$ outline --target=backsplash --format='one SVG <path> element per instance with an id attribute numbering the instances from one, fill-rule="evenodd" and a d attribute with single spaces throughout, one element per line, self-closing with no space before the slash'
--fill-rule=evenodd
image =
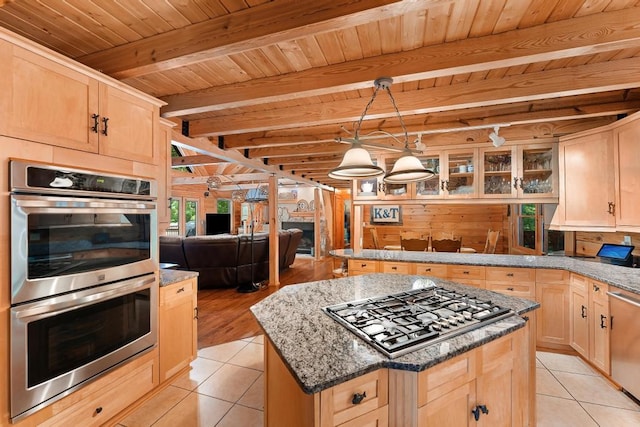
<path id="1" fill-rule="evenodd" d="M 577 255 L 595 256 L 603 243 L 622 244 L 625 236 L 631 236 L 631 244 L 636 247 L 633 252 L 633 256 L 640 256 L 640 233 L 616 232 L 607 233 L 603 232 L 575 232 L 575 251 Z"/>

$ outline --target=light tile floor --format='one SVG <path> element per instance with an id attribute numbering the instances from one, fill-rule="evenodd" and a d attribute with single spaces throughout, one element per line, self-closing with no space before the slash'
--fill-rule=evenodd
<path id="1" fill-rule="evenodd" d="M 190 371 L 177 378 L 165 389 L 120 423 L 120 427 L 176 426 L 183 427 L 263 427 L 263 388 L 264 384 L 263 363 L 263 335 L 203 349 L 199 351 Z M 537 352 L 537 403 L 538 427 L 640 427 L 640 406 L 615 388 L 578 357 L 553 353 Z"/>

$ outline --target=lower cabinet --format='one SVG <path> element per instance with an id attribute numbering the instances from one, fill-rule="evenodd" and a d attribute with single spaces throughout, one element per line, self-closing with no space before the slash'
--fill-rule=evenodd
<path id="1" fill-rule="evenodd" d="M 375 273 L 379 272 L 380 265 L 378 261 L 361 260 L 354 260 L 350 259 L 348 262 L 348 272 L 349 276 L 355 276 L 365 274 Z"/>
<path id="2" fill-rule="evenodd" d="M 536 339 L 538 346 L 550 348 L 566 348 L 570 343 L 570 290 L 568 285 L 569 281 L 570 273 L 563 270 L 556 270 L 536 269 L 536 301 L 540 303 L 541 307 L 537 312 L 537 335 Z"/>
<path id="3" fill-rule="evenodd" d="M 577 274 L 572 274 L 571 279 L 571 347 L 604 373 L 610 376 L 610 324 L 609 305 L 607 293 L 609 285 Z"/>
<path id="4" fill-rule="evenodd" d="M 197 280 L 194 278 L 174 283 L 160 288 L 159 331 L 160 363 L 160 381 L 165 381 L 190 364 L 197 354 Z"/>
<path id="5" fill-rule="evenodd" d="M 485 288 L 485 266 L 457 265 L 449 264 L 447 267 L 447 279 L 463 284 L 480 288 Z"/>
<path id="6" fill-rule="evenodd" d="M 42 412 L 50 411 L 55 415 L 42 422 L 33 421 L 33 424 L 26 420 L 24 425 L 37 425 L 45 427 L 81 426 L 87 427 L 113 424 L 113 418 L 157 386 L 157 350 L 153 350 L 111 373 L 99 379 L 64 399 L 53 404 Z"/>

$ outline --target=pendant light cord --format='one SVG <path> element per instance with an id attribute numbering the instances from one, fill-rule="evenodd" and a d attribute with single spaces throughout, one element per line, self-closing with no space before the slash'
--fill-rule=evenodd
<path id="1" fill-rule="evenodd" d="M 405 138 L 405 149 L 409 149 L 409 147 L 408 132 L 403 119 L 400 113 L 396 103 L 395 99 L 392 94 L 389 87 L 385 88 L 388 94 L 392 104 L 399 119 Z"/>
<path id="2" fill-rule="evenodd" d="M 369 109 L 373 103 L 377 95 L 378 91 L 381 87 L 377 84 L 371 98 L 366 106 L 357 123 L 357 125 L 355 131 L 355 139 L 358 140 L 360 131 L 361 125 Z"/>

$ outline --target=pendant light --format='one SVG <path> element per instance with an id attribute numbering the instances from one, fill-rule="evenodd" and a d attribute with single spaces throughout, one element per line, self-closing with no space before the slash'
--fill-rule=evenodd
<path id="1" fill-rule="evenodd" d="M 414 156 L 409 147 L 408 134 L 406 127 L 390 90 L 393 80 L 387 76 L 374 80 L 375 89 L 359 120 L 356 125 L 354 138 L 348 141 L 352 143 L 351 148 L 346 152 L 340 165 L 329 173 L 329 177 L 337 179 L 355 179 L 369 177 L 376 177 L 385 173 L 379 166 L 374 165 L 369 154 L 362 146 L 359 136 L 361 125 L 368 110 L 374 101 L 379 90 L 381 89 L 387 92 L 404 132 L 404 148 L 402 157 L 396 161 L 392 169 L 384 178 L 385 183 L 409 183 L 428 179 L 436 175 L 435 173 L 425 168 L 418 158 Z"/>

